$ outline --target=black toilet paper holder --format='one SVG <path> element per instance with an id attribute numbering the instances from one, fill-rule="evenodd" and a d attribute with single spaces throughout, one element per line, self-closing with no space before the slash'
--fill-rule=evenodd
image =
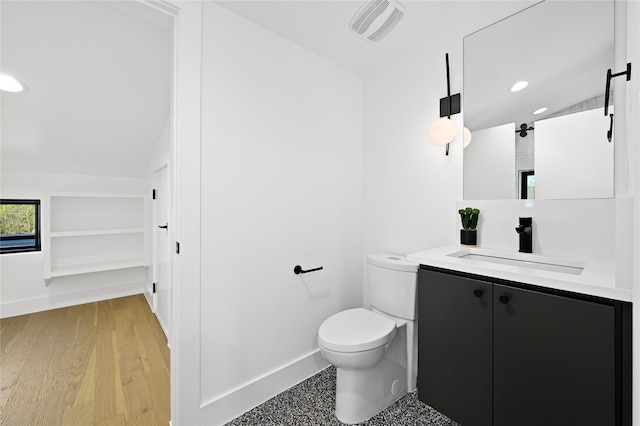
<path id="1" fill-rule="evenodd" d="M 323 269 L 323 267 L 321 265 L 320 267 L 308 270 L 303 270 L 301 266 L 300 265 L 296 265 L 294 268 L 294 273 L 297 274 L 303 274 L 311 272 L 318 271 Z"/>

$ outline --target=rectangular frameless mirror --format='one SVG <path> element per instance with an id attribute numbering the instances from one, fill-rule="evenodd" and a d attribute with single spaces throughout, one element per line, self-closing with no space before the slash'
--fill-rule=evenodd
<path id="1" fill-rule="evenodd" d="M 533 198 L 542 199 L 611 198 L 614 194 L 614 144 L 606 138 L 611 119 L 603 114 L 607 70 L 614 65 L 614 1 L 548 1 L 537 4 L 464 38 L 464 86 L 463 107 L 465 127 L 471 131 L 472 141 L 464 150 L 464 200 Z M 522 90 L 512 91 L 515 83 L 528 82 Z"/>

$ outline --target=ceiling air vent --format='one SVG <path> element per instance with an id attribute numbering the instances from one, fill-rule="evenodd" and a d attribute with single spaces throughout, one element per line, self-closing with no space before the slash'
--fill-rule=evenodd
<path id="1" fill-rule="evenodd" d="M 384 37 L 397 23 L 404 13 L 404 9 L 396 0 L 368 0 L 360 8 L 350 23 L 350 27 L 352 31 L 365 38 L 372 41 L 378 41 Z"/>

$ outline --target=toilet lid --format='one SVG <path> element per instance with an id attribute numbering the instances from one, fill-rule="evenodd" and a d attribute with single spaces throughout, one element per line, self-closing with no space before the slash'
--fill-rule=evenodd
<path id="1" fill-rule="evenodd" d="M 338 352 L 359 352 L 373 349 L 385 345 L 393 338 L 396 328 L 396 322 L 384 316 L 362 308 L 356 308 L 337 313 L 324 321 L 319 328 L 318 337 L 318 343 L 326 349 Z"/>

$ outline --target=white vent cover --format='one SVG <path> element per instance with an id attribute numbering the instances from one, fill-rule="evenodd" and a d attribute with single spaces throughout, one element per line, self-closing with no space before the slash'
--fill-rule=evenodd
<path id="1" fill-rule="evenodd" d="M 404 13 L 404 9 L 396 0 L 368 0 L 360 8 L 350 23 L 350 27 L 352 31 L 365 38 L 372 41 L 378 41 L 386 35 L 397 23 Z"/>

